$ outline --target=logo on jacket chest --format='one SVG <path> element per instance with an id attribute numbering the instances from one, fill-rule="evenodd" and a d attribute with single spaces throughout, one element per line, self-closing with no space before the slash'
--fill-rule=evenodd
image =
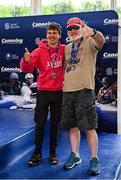
<path id="1" fill-rule="evenodd" d="M 58 55 L 58 56 L 55 54 L 54 54 L 50 57 L 52 58 L 48 60 L 47 63 L 47 67 L 58 68 L 56 67 L 61 67 L 62 65 L 62 57 Z"/>

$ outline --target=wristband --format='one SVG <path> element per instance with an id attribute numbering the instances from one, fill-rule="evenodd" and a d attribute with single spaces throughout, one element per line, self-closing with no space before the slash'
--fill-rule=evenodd
<path id="1" fill-rule="evenodd" d="M 96 29 L 93 29 L 93 35 L 90 36 L 93 37 L 96 35 L 97 31 Z"/>

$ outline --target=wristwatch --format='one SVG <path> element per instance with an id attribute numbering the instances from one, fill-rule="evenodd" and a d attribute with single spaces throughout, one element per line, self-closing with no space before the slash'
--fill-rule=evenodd
<path id="1" fill-rule="evenodd" d="M 90 36 L 93 37 L 96 35 L 97 31 L 96 29 L 93 29 L 93 35 Z"/>

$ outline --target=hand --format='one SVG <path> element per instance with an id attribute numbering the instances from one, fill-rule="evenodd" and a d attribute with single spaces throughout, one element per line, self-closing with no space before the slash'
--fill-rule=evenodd
<path id="1" fill-rule="evenodd" d="M 88 38 L 94 34 L 93 29 L 88 26 L 84 23 L 83 27 L 82 28 L 82 34 L 83 38 Z"/>
<path id="2" fill-rule="evenodd" d="M 27 63 L 30 59 L 30 53 L 28 49 L 29 48 L 25 48 L 24 59 Z"/>

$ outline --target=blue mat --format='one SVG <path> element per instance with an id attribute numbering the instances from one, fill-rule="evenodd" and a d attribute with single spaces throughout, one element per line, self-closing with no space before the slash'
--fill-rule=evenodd
<path id="1" fill-rule="evenodd" d="M 70 170 L 64 170 L 63 166 L 65 161 L 66 161 L 70 153 L 70 151 L 68 141 L 68 137 L 66 132 L 61 132 L 60 136 L 60 140 L 57 151 L 59 159 L 59 164 L 54 166 L 50 165 L 48 161 L 48 145 L 47 140 L 45 143 L 43 147 L 43 158 L 39 166 L 33 167 L 28 167 L 28 166 L 27 162 L 31 155 L 33 151 L 33 145 L 30 151 L 22 158 L 17 161 L 12 165 L 6 168 L 0 175 L 0 179 L 115 179 L 118 173 L 119 173 L 119 169 L 121 160 L 121 136 L 114 134 L 99 134 L 99 155 L 101 166 L 101 172 L 98 176 L 94 177 L 88 176 L 87 171 L 89 167 L 89 161 L 90 157 L 86 140 L 85 136 L 82 137 L 82 140 L 80 148 L 81 148 L 80 154 L 81 154 L 82 163 Z"/>
<path id="2" fill-rule="evenodd" d="M 34 126 L 34 114 L 33 110 L 12 110 L 8 109 L 0 108 L 0 146 L 6 143 L 7 143 L 17 137 L 23 134 L 29 130 L 31 130 Z"/>
<path id="3" fill-rule="evenodd" d="M 103 132 L 113 133 L 117 133 L 117 107 L 111 104 L 96 104 L 96 109 L 98 117 L 98 122 L 99 126 L 98 131 Z"/>
<path id="4" fill-rule="evenodd" d="M 57 152 L 59 159 L 59 164 L 54 166 L 50 165 L 48 161 L 48 157 L 49 135 L 49 119 L 45 129 L 45 135 L 46 133 L 43 149 L 43 158 L 39 166 L 33 167 L 29 167 L 27 163 L 28 160 L 32 154 L 34 148 L 33 143 L 34 135 L 33 130 L 29 131 L 29 130 L 33 125 L 33 120 L 31 127 L 31 123 L 27 123 L 27 118 L 31 118 L 34 112 L 30 112 L 18 111 L 17 110 L 11 111 L 7 110 L 3 112 L 8 111 L 9 118 L 16 119 L 12 117 L 14 117 L 16 113 L 17 128 L 19 123 L 20 130 L 23 126 L 27 130 L 25 134 L 22 135 L 16 139 L 10 143 L 4 145 L 0 147 L 0 167 L 1 165 L 0 179 L 104 179 L 117 179 L 120 174 L 121 150 L 121 135 L 106 133 L 99 133 L 99 157 L 101 165 L 101 173 L 97 176 L 93 177 L 88 175 L 87 171 L 89 167 L 90 154 L 88 149 L 87 142 L 86 138 L 84 134 L 82 135 L 82 139 L 80 147 L 80 152 L 82 163 L 70 170 L 64 170 L 63 166 L 67 159 L 70 154 L 70 147 L 68 141 L 68 132 L 60 130 L 59 137 L 59 142 Z M 15 128 L 15 124 L 14 122 L 13 127 L 11 122 L 11 128 Z M 20 115 L 19 122 L 18 121 L 17 114 Z M 12 115 L 11 112 L 15 112 Z M 18 133 L 22 134 L 22 131 Z M 7 112 L 6 115 L 7 117 Z"/>

